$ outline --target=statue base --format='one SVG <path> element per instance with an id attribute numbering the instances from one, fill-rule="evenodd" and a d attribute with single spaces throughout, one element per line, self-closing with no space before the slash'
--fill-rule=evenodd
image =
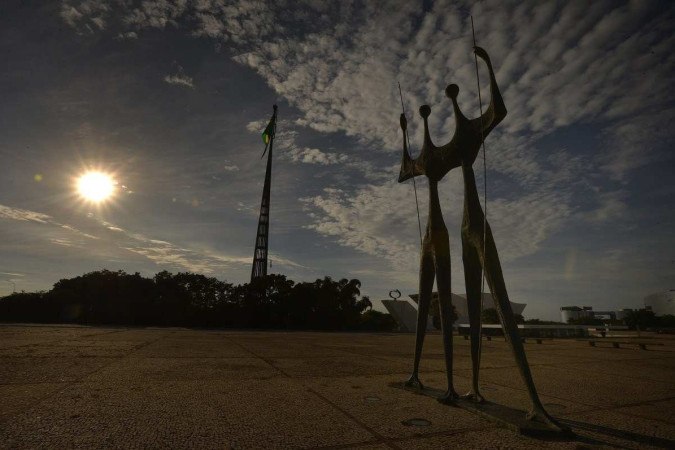
<path id="1" fill-rule="evenodd" d="M 498 404 L 485 400 L 479 403 L 469 399 L 459 398 L 448 405 L 453 406 L 469 411 L 495 423 L 503 427 L 522 435 L 541 438 L 561 438 L 573 436 L 572 431 L 562 431 L 551 427 L 547 424 L 539 421 L 526 419 L 526 412 L 507 406 Z M 415 394 L 421 395 L 438 399 L 442 397 L 445 392 L 436 388 L 425 387 L 421 390 L 413 387 L 407 387 L 404 382 L 389 383 L 389 387 L 405 390 Z"/>

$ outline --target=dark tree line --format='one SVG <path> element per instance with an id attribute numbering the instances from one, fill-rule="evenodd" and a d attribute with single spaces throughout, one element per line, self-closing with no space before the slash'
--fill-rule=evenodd
<path id="1" fill-rule="evenodd" d="M 611 326 L 616 325 L 623 325 L 628 326 L 630 330 L 642 329 L 640 330 L 657 329 L 671 329 L 675 328 L 675 316 L 671 315 L 666 315 L 656 316 L 653 311 L 644 309 L 636 309 L 627 311 L 622 319 L 604 319 L 593 317 L 582 317 L 568 320 L 568 324 L 581 325 L 602 326 L 607 325 Z"/>
<path id="2" fill-rule="evenodd" d="M 642 309 L 637 310 L 632 310 L 627 313 L 623 320 L 626 325 L 631 329 L 639 329 L 643 330 L 650 329 L 659 329 L 666 330 L 668 329 L 672 332 L 675 328 L 675 315 L 666 315 L 656 316 L 653 311 Z"/>
<path id="3" fill-rule="evenodd" d="M 285 329 L 390 331 L 396 329 L 396 323 L 390 315 L 373 311 L 369 298 L 360 294 L 360 280 L 336 280 L 327 277 L 311 282 L 296 283 L 282 275 L 269 275 L 255 280 L 249 284 L 235 285 L 199 274 L 159 272 L 152 278 L 142 277 L 139 273 L 128 274 L 123 271 L 101 270 L 57 282 L 49 292 L 15 293 L 0 299 L 0 321 L 20 322 L 174 326 Z"/>
<path id="4" fill-rule="evenodd" d="M 487 324 L 501 324 L 498 311 L 494 308 L 486 308 L 481 311 L 481 319 L 482 323 Z M 520 314 L 514 314 L 514 317 L 517 324 L 521 324 L 525 323 L 524 317 Z"/>

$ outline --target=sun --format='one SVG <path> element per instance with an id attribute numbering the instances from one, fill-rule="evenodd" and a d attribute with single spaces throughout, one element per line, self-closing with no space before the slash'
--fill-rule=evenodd
<path id="1" fill-rule="evenodd" d="M 115 191 L 117 183 L 114 180 L 111 175 L 97 171 L 91 171 L 83 174 L 77 180 L 77 189 L 80 196 L 86 200 L 96 203 L 100 203 L 112 197 Z"/>

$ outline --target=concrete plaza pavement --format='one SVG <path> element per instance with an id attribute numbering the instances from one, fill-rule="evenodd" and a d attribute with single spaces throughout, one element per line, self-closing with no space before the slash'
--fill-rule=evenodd
<path id="1" fill-rule="evenodd" d="M 573 428 L 576 438 L 542 440 L 522 436 L 463 409 L 442 405 L 433 399 L 390 387 L 390 383 L 404 381 L 410 373 L 414 341 L 413 334 L 281 332 L 18 325 L 0 325 L 0 448 L 360 448 L 365 449 L 406 448 L 675 448 L 675 338 L 644 334 L 639 340 L 666 344 L 642 350 L 631 348 L 591 347 L 575 340 L 555 340 L 525 344 L 535 382 L 549 412 Z M 483 394 L 488 400 L 526 410 L 528 401 L 508 347 L 501 338 L 483 342 L 482 377 Z M 420 379 L 430 386 L 443 387 L 444 363 L 440 335 L 427 336 Z M 454 379 L 460 393 L 468 389 L 470 366 L 468 341 L 455 337 Z M 419 426 L 411 425 L 410 419 L 422 419 Z"/>

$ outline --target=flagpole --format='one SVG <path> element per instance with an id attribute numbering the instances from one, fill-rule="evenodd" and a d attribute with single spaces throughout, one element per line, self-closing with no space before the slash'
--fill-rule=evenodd
<path id="1" fill-rule="evenodd" d="M 271 181 L 273 146 L 276 131 L 277 111 L 277 104 L 273 105 L 274 112 L 270 121 L 262 136 L 269 136 L 269 141 L 265 148 L 269 150 L 268 155 L 265 178 L 260 210 L 253 261 L 251 275 L 251 282 L 256 278 L 267 275 L 268 261 L 269 233 L 269 223 L 270 203 Z M 267 134 L 269 129 L 271 132 Z"/>

